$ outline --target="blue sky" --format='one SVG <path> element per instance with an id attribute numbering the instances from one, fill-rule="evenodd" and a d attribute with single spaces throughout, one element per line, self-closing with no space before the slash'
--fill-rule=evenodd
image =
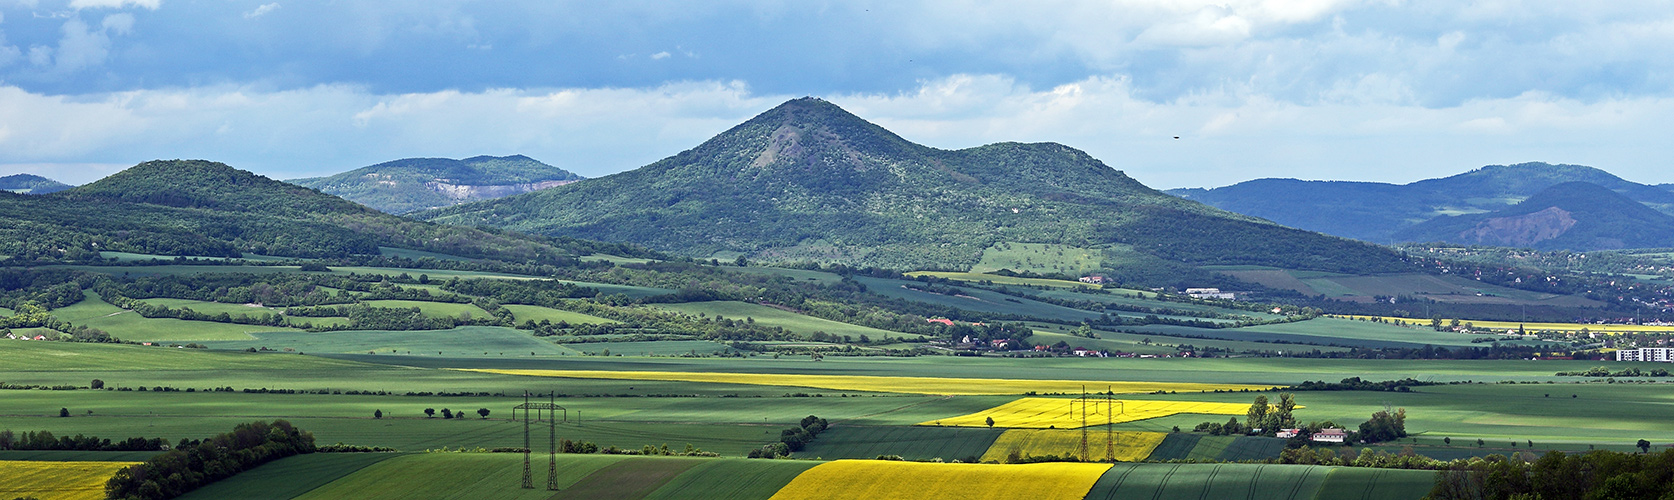
<path id="1" fill-rule="evenodd" d="M 1234 1 L 1146 0 L 1099 1 L 759 2 L 366 1 L 0 0 L 0 174 L 31 172 L 79 184 L 155 158 L 205 158 L 279 178 L 323 175 L 402 157 L 525 154 L 590 177 L 622 171 L 674 154 L 789 98 L 821 96 L 916 142 L 957 149 L 998 141 L 1059 142 L 1082 149 L 1153 187 L 1219 186 L 1262 176 L 1403 182 L 1458 173 L 1487 164 L 1545 161 L 1593 165 L 1642 183 L 1674 182 L 1669 134 L 1674 128 L 1674 5 L 1668 2 Z"/>

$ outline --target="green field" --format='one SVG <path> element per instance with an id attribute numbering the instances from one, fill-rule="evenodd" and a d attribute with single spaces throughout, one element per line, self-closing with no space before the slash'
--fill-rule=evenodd
<path id="1" fill-rule="evenodd" d="M 178 498 L 189 500 L 208 500 L 234 498 L 246 500 L 286 500 L 300 496 L 308 492 L 380 462 L 400 456 L 392 453 L 314 453 L 283 458 L 191 492 Z"/>
<path id="2" fill-rule="evenodd" d="M 103 330 L 114 337 L 129 341 L 178 342 L 249 339 L 251 333 L 275 331 L 298 331 L 293 329 L 200 321 L 190 321 L 167 318 L 145 318 L 133 312 L 119 308 L 104 301 L 90 290 L 83 301 L 67 307 L 51 310 L 52 315 L 70 323 Z"/>
<path id="3" fill-rule="evenodd" d="M 693 500 L 716 499 L 743 500 L 766 500 L 798 475 L 819 463 L 814 461 L 790 460 L 707 460 L 688 470 L 644 497 L 648 500 Z"/>
<path id="4" fill-rule="evenodd" d="M 379 247 L 379 254 L 388 257 L 393 257 L 411 259 L 415 260 L 425 258 L 430 258 L 440 260 L 449 261 L 470 262 L 478 259 L 473 259 L 438 253 L 419 250 L 408 249 L 389 247 Z"/>
<path id="5" fill-rule="evenodd" d="M 255 333 L 253 340 L 203 342 L 210 348 L 242 350 L 249 348 L 266 348 L 283 351 L 330 353 L 370 353 L 421 356 L 472 357 L 516 357 L 578 355 L 578 351 L 533 337 L 523 331 L 500 327 L 467 326 L 446 330 L 412 331 L 339 331 L 315 333 L 299 332 Z"/>
<path id="6" fill-rule="evenodd" d="M 607 351 L 613 355 L 643 356 L 656 355 L 709 354 L 732 351 L 730 347 L 722 343 L 700 340 L 668 340 L 664 341 L 616 342 L 597 342 L 565 344 L 567 348 L 590 354 L 603 354 Z"/>
<path id="7" fill-rule="evenodd" d="M 544 489 L 545 479 L 544 471 L 537 474 L 539 488 L 527 490 L 520 488 L 523 455 L 518 453 L 429 453 L 400 456 L 371 465 L 312 490 L 295 498 L 302 499 L 330 499 L 347 498 L 368 499 L 450 498 L 495 499 L 546 499 L 553 495 Z M 567 455 L 558 471 L 558 485 L 566 489 L 594 472 L 626 459 L 622 456 L 592 455 L 583 456 Z"/>
<path id="8" fill-rule="evenodd" d="M 1427 328 L 1411 328 L 1382 323 L 1323 317 L 1299 322 L 1226 329 L 1209 329 L 1167 325 L 1148 325 L 1123 328 L 1145 334 L 1185 337 L 1174 341 L 1189 343 L 1192 337 L 1252 342 L 1271 342 L 1270 350 L 1314 349 L 1313 345 L 1329 345 L 1359 347 L 1421 347 L 1425 345 L 1456 347 L 1462 346 L 1479 347 L 1483 345 L 1470 342 L 1483 337 L 1453 332 L 1436 332 Z M 1310 345 L 1288 346 L 1283 343 Z"/>
<path id="9" fill-rule="evenodd" d="M 424 315 L 431 317 L 469 317 L 474 318 L 493 317 L 490 313 L 472 304 L 400 300 L 375 300 L 361 302 L 372 307 L 405 309 L 410 308 L 419 308 Z"/>
<path id="10" fill-rule="evenodd" d="M 1066 280 L 1018 277 L 970 272 L 955 272 L 919 271 L 906 274 L 911 277 L 928 276 L 956 281 L 976 283 L 987 285 L 1017 285 L 1034 287 L 1098 289 L 1102 286 Z"/>
<path id="11" fill-rule="evenodd" d="M 704 314 L 709 317 L 720 316 L 736 320 L 751 319 L 758 325 L 777 326 L 794 333 L 806 336 L 818 332 L 822 332 L 833 335 L 847 335 L 857 338 L 862 335 L 875 339 L 881 339 L 887 337 L 919 337 L 914 335 L 843 323 L 794 313 L 771 307 L 735 301 L 713 301 L 673 304 L 656 304 L 656 308 L 692 315 Z"/>
<path id="12" fill-rule="evenodd" d="M 502 305 L 512 312 L 515 320 L 519 325 L 528 320 L 538 322 L 545 320 L 553 323 L 566 322 L 572 324 L 601 324 L 616 323 L 616 321 L 584 314 L 538 306 L 524 305 Z"/>
<path id="13" fill-rule="evenodd" d="M 920 282 L 857 276 L 855 280 L 867 286 L 868 291 L 887 297 L 975 311 L 1033 317 L 1055 321 L 1078 322 L 1099 317 L 1101 313 L 1064 307 L 1023 298 L 1018 298 L 992 291 L 969 287 L 956 287 L 959 291 L 958 295 L 944 295 L 907 288 L 908 285 L 925 286 Z"/>
<path id="14" fill-rule="evenodd" d="M 1428 471 L 1382 470 L 1290 465 L 1223 464 L 1118 464 L 1101 476 L 1086 498 L 1090 500 L 1115 500 L 1139 498 L 1195 500 L 1204 498 L 1265 500 L 1350 499 L 1394 499 L 1413 500 L 1426 496 L 1434 482 L 1435 473 Z"/>
<path id="15" fill-rule="evenodd" d="M 1103 252 L 1098 249 L 1089 249 L 1057 244 L 1008 243 L 997 244 L 984 250 L 979 262 L 969 270 L 974 273 L 990 273 L 1003 269 L 1008 269 L 1020 273 L 1025 271 L 1046 274 L 1079 275 L 1102 268 Z"/>
<path id="16" fill-rule="evenodd" d="M 868 459 L 883 455 L 898 455 L 908 460 L 927 460 L 940 458 L 945 461 L 966 460 L 971 457 L 981 457 L 1005 429 L 996 429 L 931 427 L 859 426 L 839 424 L 822 433 L 817 440 L 796 456 L 828 459 Z"/>

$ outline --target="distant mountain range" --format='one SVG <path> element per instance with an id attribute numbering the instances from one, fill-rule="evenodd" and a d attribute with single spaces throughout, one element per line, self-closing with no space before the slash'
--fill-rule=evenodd
<path id="1" fill-rule="evenodd" d="M 1674 216 L 1659 212 L 1614 191 L 1591 183 L 1571 182 L 1550 187 L 1511 207 L 1487 213 L 1435 218 L 1403 230 L 1396 235 L 1397 239 L 1408 241 L 1433 241 L 1552 250 L 1596 250 L 1674 246 Z"/>
<path id="2" fill-rule="evenodd" d="M 414 214 L 421 219 L 467 226 L 487 225 L 531 233 L 640 244 L 675 253 L 700 257 L 735 255 L 780 262 L 817 261 L 906 269 L 969 269 L 989 246 L 1004 242 L 1049 243 L 1108 248 L 1106 267 L 1226 264 L 1262 264 L 1289 268 L 1357 272 L 1382 272 L 1409 269 L 1396 253 L 1381 247 L 1284 227 L 1170 196 L 1147 187 L 1081 151 L 1055 143 L 1003 143 L 952 151 L 917 145 L 821 99 L 807 98 L 788 101 L 687 151 L 631 171 L 541 191 Z"/>
<path id="3" fill-rule="evenodd" d="M 581 180 L 581 176 L 546 164 L 522 155 L 504 157 L 480 156 L 459 160 L 443 158 L 413 158 L 390 161 L 326 177 L 295 179 L 286 182 L 316 189 L 392 214 L 444 207 L 471 201 L 490 199 L 554 187 Z"/>
<path id="4" fill-rule="evenodd" d="M 1462 224 L 1513 215 L 1531 207 L 1520 204 L 1553 187 L 1578 182 L 1600 187 L 1634 203 L 1664 214 L 1674 214 L 1674 185 L 1651 186 L 1627 181 L 1602 170 L 1586 166 L 1528 163 L 1506 166 L 1496 165 L 1445 178 L 1425 180 L 1403 185 L 1381 183 L 1282 179 L 1259 179 L 1214 189 L 1174 189 L 1170 194 L 1293 227 L 1378 243 L 1413 241 L 1529 241 L 1540 240 L 1544 248 L 1578 250 L 1621 248 L 1612 244 L 1618 240 L 1630 246 L 1657 241 L 1625 234 L 1612 238 L 1541 238 L 1517 234 L 1518 229 L 1496 236 L 1487 226 L 1468 239 L 1448 234 L 1440 228 L 1455 228 Z M 1596 220 L 1583 225 L 1631 229 L 1632 225 Z M 1554 200 L 1579 203 L 1550 192 L 1536 204 Z M 1599 192 L 1570 184 L 1566 189 L 1580 189 L 1587 194 Z M 1550 204 L 1529 210 L 1528 214 L 1551 208 Z M 1673 239 L 1653 246 L 1674 245 Z"/>
<path id="5" fill-rule="evenodd" d="M 87 185 L 47 195 L 23 195 L 0 191 L 0 261 L 10 264 L 91 260 L 102 250 L 164 255 L 235 257 L 247 253 L 290 257 L 325 258 L 380 254 L 380 247 L 406 248 L 469 257 L 496 258 L 526 262 L 553 262 L 565 257 L 592 253 L 596 248 L 590 243 L 485 231 L 474 228 L 444 226 L 393 216 L 308 188 L 280 182 L 219 163 L 197 160 L 149 161 Z"/>
<path id="6" fill-rule="evenodd" d="M 65 190 L 74 187 L 48 178 L 30 174 L 15 174 L 0 178 L 0 190 L 23 194 L 47 194 Z"/>

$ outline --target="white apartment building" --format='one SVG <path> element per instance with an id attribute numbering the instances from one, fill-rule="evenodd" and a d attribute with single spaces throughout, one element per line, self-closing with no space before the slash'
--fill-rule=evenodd
<path id="1" fill-rule="evenodd" d="M 1621 349 L 1616 351 L 1617 361 L 1638 361 L 1661 362 L 1669 362 L 1674 363 L 1674 348 L 1637 348 L 1635 349 Z"/>

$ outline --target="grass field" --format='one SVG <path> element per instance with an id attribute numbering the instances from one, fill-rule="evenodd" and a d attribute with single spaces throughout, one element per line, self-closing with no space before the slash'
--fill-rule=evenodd
<path id="1" fill-rule="evenodd" d="M 1105 464 L 1057 463 L 1021 465 L 949 464 L 866 460 L 846 460 L 825 463 L 804 472 L 773 496 L 773 500 L 828 500 L 889 498 L 906 500 L 955 498 L 976 500 L 1025 498 L 1047 500 L 1081 500 L 1109 465 Z"/>
<path id="2" fill-rule="evenodd" d="M 217 314 L 226 313 L 231 317 L 246 316 L 254 318 L 266 314 L 283 314 L 284 308 L 263 307 L 251 304 L 232 304 L 182 299 L 154 298 L 139 300 L 144 303 L 164 306 L 177 309 L 189 309 L 195 312 L 210 314 Z M 347 325 L 350 321 L 345 317 L 286 317 L 287 323 L 295 328 L 305 324 L 317 326 L 334 325 Z"/>
<path id="3" fill-rule="evenodd" d="M 0 461 L 0 498 L 34 497 L 39 500 L 93 500 L 105 498 L 104 485 L 118 470 L 136 464 L 132 462 L 48 462 L 26 461 Z"/>
<path id="4" fill-rule="evenodd" d="M 717 499 L 740 500 L 766 500 L 800 474 L 819 464 L 819 462 L 795 460 L 745 460 L 728 459 L 703 461 L 642 498 L 649 500 L 698 500 Z"/>
<path id="5" fill-rule="evenodd" d="M 300 331 L 288 328 L 270 327 L 201 321 L 190 321 L 168 318 L 145 318 L 133 312 L 119 308 L 104 301 L 97 295 L 88 290 L 83 301 L 67 307 L 51 310 L 53 316 L 76 325 L 83 325 L 105 331 L 114 337 L 129 341 L 189 342 L 193 341 L 250 339 L 253 332 L 279 331 Z"/>
<path id="6" fill-rule="evenodd" d="M 865 285 L 869 292 L 889 297 L 974 311 L 1014 315 L 1074 323 L 1099 317 L 1101 313 L 1070 308 L 1023 298 L 1014 297 L 997 292 L 970 287 L 956 287 L 958 295 L 946 295 L 926 292 L 910 288 L 906 286 L 923 286 L 922 282 L 855 276 L 855 280 Z"/>
<path id="7" fill-rule="evenodd" d="M 909 460 L 928 460 L 940 458 L 945 461 L 965 460 L 971 457 L 981 457 L 1004 431 L 987 429 L 920 427 L 916 426 L 863 426 L 838 424 L 824 432 L 802 452 L 797 453 L 797 457 L 810 457 L 828 459 L 869 459 L 882 455 L 897 455 Z"/>
<path id="8" fill-rule="evenodd" d="M 905 274 L 912 277 L 929 276 L 951 280 L 978 283 L 986 282 L 998 285 L 1012 285 L 1035 286 L 1058 288 L 1090 288 L 1095 289 L 1102 288 L 1102 286 L 1079 282 L 1053 279 L 1015 277 L 999 275 L 970 272 L 953 272 L 919 271 Z"/>
<path id="9" fill-rule="evenodd" d="M 974 273 L 989 273 L 1003 269 L 1008 269 L 1018 272 L 1054 273 L 1058 274 L 1079 275 L 1102 268 L 1103 254 L 1102 250 L 1075 247 L 1067 245 L 1052 244 L 1008 243 L 997 244 L 984 250 L 980 260 L 970 271 Z"/>
<path id="10" fill-rule="evenodd" d="M 1197 500 L 1207 498 L 1222 500 L 1304 500 L 1313 499 L 1416 500 L 1427 494 L 1434 481 L 1434 473 L 1429 471 L 1383 470 L 1312 466 L 1248 464 L 1118 464 L 1107 471 L 1091 489 L 1086 498 L 1090 500 L 1118 500 L 1139 498 L 1165 500 Z"/>
<path id="11" fill-rule="evenodd" d="M 288 500 L 294 498 L 372 465 L 400 455 L 391 453 L 314 453 L 289 457 L 268 463 L 221 481 L 216 482 L 177 498 L 188 500 L 210 500 L 236 498 L 243 500 Z"/>
<path id="12" fill-rule="evenodd" d="M 1674 326 L 1618 324 L 1552 323 L 1527 322 L 1529 323 L 1459 319 L 1461 324 L 1469 323 L 1475 327 L 1502 331 L 1510 334 L 1521 329 L 1529 333 L 1545 331 L 1570 332 L 1578 332 L 1584 329 L 1590 332 L 1605 333 L 1667 333 L 1674 332 Z M 1432 320 L 1426 319 L 1390 317 L 1381 317 L 1348 315 L 1336 317 L 1352 320 L 1361 320 L 1379 318 L 1389 321 L 1403 321 L 1410 324 L 1421 325 L 1423 330 L 1428 330 Z M 1452 319 L 1442 319 L 1444 325 L 1451 324 Z"/>
<path id="13" fill-rule="evenodd" d="M 525 490 L 520 488 L 523 455 L 518 453 L 424 453 L 399 456 L 373 464 L 296 497 L 301 500 L 352 498 L 371 500 L 420 498 L 497 499 L 548 499 L 553 493 L 544 489 L 545 473 L 536 471 L 537 489 Z M 557 482 L 561 488 L 567 488 L 593 473 L 628 458 L 616 455 L 563 455 Z"/>
<path id="14" fill-rule="evenodd" d="M 525 305 L 502 305 L 507 309 L 511 311 L 516 322 L 520 324 L 526 321 L 532 321 L 539 322 L 545 320 L 553 323 L 566 322 L 572 324 L 604 324 L 617 323 L 616 321 L 579 313 L 537 306 Z"/>
<path id="15" fill-rule="evenodd" d="M 1108 423 L 1124 423 L 1179 414 L 1242 415 L 1249 409 L 1249 404 L 1205 402 L 1175 401 L 1115 400 L 1108 407 L 1102 399 L 1090 402 L 1084 407 L 1074 399 L 1032 398 L 1019 399 L 994 408 L 975 413 L 923 422 L 918 425 L 974 427 L 988 427 L 987 420 L 993 419 L 995 427 L 1018 429 L 1078 428 L 1088 425 L 1102 425 Z"/>
<path id="16" fill-rule="evenodd" d="M 645 356 L 657 355 L 708 354 L 731 351 L 730 347 L 724 344 L 705 340 L 670 340 L 666 341 L 618 342 L 604 342 L 565 344 L 564 347 L 588 354 L 603 354 L 607 351 L 612 355 Z"/>
<path id="17" fill-rule="evenodd" d="M 1082 432 L 1073 430 L 1041 430 L 1014 429 L 1005 431 L 981 457 L 984 462 L 991 461 L 1004 463 L 1014 453 L 1021 457 L 1038 456 L 1081 457 Z M 1113 456 L 1115 461 L 1129 462 L 1145 460 L 1165 438 L 1166 434 L 1147 432 L 1107 432 L 1103 429 L 1089 430 L 1086 436 L 1088 441 L 1087 460 L 1099 461 Z"/>
<path id="18" fill-rule="evenodd" d="M 1058 392 L 1079 391 L 1085 386 L 1105 387 L 1118 393 L 1165 391 L 1186 391 L 1264 389 L 1272 387 L 1232 384 L 1166 383 L 1101 381 L 986 379 L 916 377 L 804 375 L 792 374 L 708 373 L 685 372 L 550 370 L 469 369 L 465 371 L 541 377 L 587 378 L 679 381 L 822 388 L 826 389 L 917 394 L 976 395 L 1020 394 L 1026 392 Z"/>
<path id="19" fill-rule="evenodd" d="M 578 355 L 579 351 L 536 338 L 523 331 L 501 327 L 467 326 L 446 330 L 408 331 L 339 331 L 315 333 L 301 332 L 281 332 L 253 333 L 253 340 L 209 341 L 202 343 L 213 349 L 227 349 L 268 348 L 282 351 L 288 349 L 305 353 L 363 353 L 394 354 L 418 356 L 479 357 L 516 357 Z"/>
<path id="20" fill-rule="evenodd" d="M 1325 317 L 1298 322 L 1238 328 L 1212 329 L 1167 325 L 1149 325 L 1123 328 L 1145 334 L 1185 337 L 1171 342 L 1189 343 L 1197 337 L 1223 340 L 1272 343 L 1268 349 L 1277 351 L 1312 350 L 1314 345 L 1360 347 L 1398 347 L 1417 348 L 1425 345 L 1446 346 L 1480 346 L 1469 341 L 1481 337 L 1451 332 L 1435 332 L 1428 329 L 1417 329 L 1386 324 Z"/>
<path id="21" fill-rule="evenodd" d="M 373 307 L 402 309 L 417 308 L 425 315 L 431 317 L 460 317 L 464 315 L 474 318 L 493 317 L 490 313 L 472 304 L 398 300 L 375 300 L 362 302 Z"/>
<path id="22" fill-rule="evenodd" d="M 772 327 L 776 326 L 804 336 L 819 332 L 835 335 L 847 335 L 856 338 L 863 335 L 876 339 L 888 337 L 919 337 L 921 336 L 843 323 L 794 313 L 766 306 L 734 301 L 710 301 L 673 304 L 660 304 L 653 306 L 659 309 L 678 312 L 694 316 L 704 314 L 710 317 L 719 316 L 736 320 L 753 319 L 755 324 Z"/>

